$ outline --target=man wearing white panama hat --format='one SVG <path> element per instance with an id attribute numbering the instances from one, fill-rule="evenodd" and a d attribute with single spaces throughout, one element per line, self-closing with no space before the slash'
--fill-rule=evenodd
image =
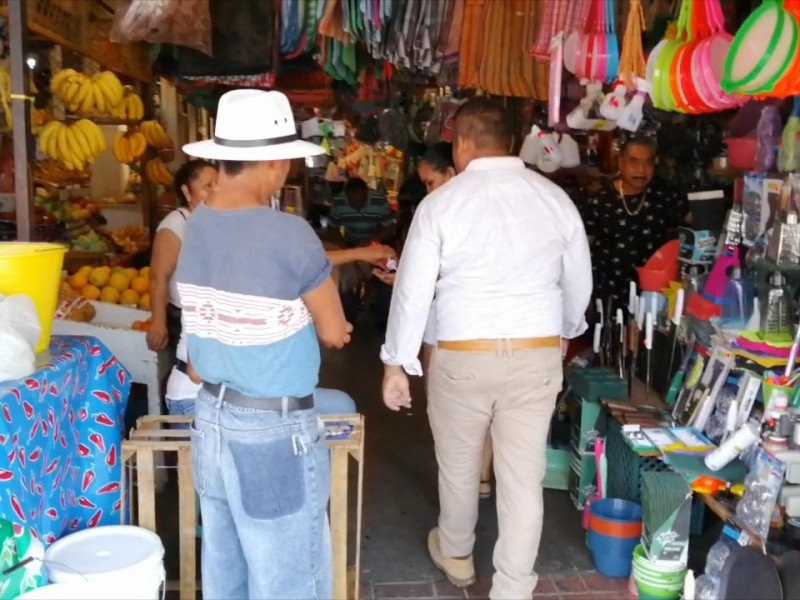
<path id="1" fill-rule="evenodd" d="M 321 154 L 321 147 L 299 140 L 288 98 L 278 92 L 238 90 L 224 94 L 219 103 L 214 139 L 183 146 L 187 155 L 220 161 L 220 176 L 212 197 L 194 211 L 187 224 L 176 275 L 188 345 L 189 371 L 197 382 L 202 381 L 192 431 L 193 476 L 203 516 L 202 583 L 205 598 L 331 598 L 330 541 L 326 509 L 329 490 L 329 466 L 323 431 L 314 411 L 314 394 L 320 363 L 319 342 L 334 348 L 348 343 L 351 326 L 346 322 L 323 246 L 309 225 L 301 218 L 269 209 L 269 200 L 284 185 L 292 159 Z"/>

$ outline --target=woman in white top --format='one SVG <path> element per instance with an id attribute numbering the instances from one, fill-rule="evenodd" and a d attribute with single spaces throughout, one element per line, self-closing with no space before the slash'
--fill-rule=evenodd
<path id="1" fill-rule="evenodd" d="M 456 173 L 452 155 L 452 145 L 443 141 L 432 146 L 423 154 L 417 169 L 418 175 L 426 187 L 427 192 L 430 193 L 451 179 Z M 423 367 L 423 373 L 427 373 L 433 349 L 437 342 L 436 333 L 435 310 L 432 305 L 423 338 L 421 362 Z M 481 498 L 489 498 L 492 494 L 491 480 L 492 474 L 492 448 L 491 437 L 487 435 L 481 469 L 481 478 L 479 492 Z M 394 273 L 388 273 L 376 268 L 373 273 L 383 282 L 391 285 L 394 281 Z"/>
<path id="2" fill-rule="evenodd" d="M 175 270 L 182 243 L 186 222 L 192 210 L 209 198 L 214 188 L 217 176 L 217 169 L 212 163 L 201 160 L 191 160 L 180 167 L 176 173 L 174 187 L 182 206 L 165 217 L 158 226 L 152 249 L 150 276 L 150 286 L 152 324 L 147 336 L 148 346 L 154 351 L 162 350 L 171 342 L 176 345 L 176 364 L 173 368 L 167 384 L 166 399 L 169 414 L 191 415 L 194 411 L 194 401 L 199 387 L 186 374 L 187 351 L 185 338 L 180 331 L 180 303 L 173 275 Z"/>

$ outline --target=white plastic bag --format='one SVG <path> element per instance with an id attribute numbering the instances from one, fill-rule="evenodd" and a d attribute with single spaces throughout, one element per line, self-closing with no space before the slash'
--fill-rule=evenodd
<path id="1" fill-rule="evenodd" d="M 41 334 L 41 327 L 34 303 L 29 296 L 21 294 L 12 295 L 7 297 L 0 294 L 0 382 L 24 378 L 35 372 L 35 346 Z"/>

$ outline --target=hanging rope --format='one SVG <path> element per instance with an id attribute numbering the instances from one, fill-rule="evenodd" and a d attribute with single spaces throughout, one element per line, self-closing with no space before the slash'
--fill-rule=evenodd
<path id="1" fill-rule="evenodd" d="M 619 79 L 630 89 L 636 89 L 635 77 L 645 77 L 646 67 L 642 45 L 642 33 L 644 29 L 644 18 L 641 0 L 630 0 L 630 5 L 619 63 Z"/>

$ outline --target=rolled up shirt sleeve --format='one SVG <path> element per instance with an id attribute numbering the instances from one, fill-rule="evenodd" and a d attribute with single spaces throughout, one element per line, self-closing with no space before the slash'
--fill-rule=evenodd
<path id="1" fill-rule="evenodd" d="M 423 201 L 415 213 L 399 264 L 393 292 L 385 342 L 379 354 L 385 365 L 402 366 L 409 375 L 422 376 L 422 370 L 418 356 L 434 295 L 437 278 L 439 273 L 441 240 L 439 231 L 432 217 L 429 202 Z"/>
<path id="2" fill-rule="evenodd" d="M 572 339 L 582 334 L 588 326 L 584 317 L 591 298 L 593 286 L 590 252 L 586 232 L 576 209 L 574 209 L 574 224 L 562 258 L 562 271 L 559 283 L 561 289 L 563 306 L 562 311 L 562 337 Z"/>

